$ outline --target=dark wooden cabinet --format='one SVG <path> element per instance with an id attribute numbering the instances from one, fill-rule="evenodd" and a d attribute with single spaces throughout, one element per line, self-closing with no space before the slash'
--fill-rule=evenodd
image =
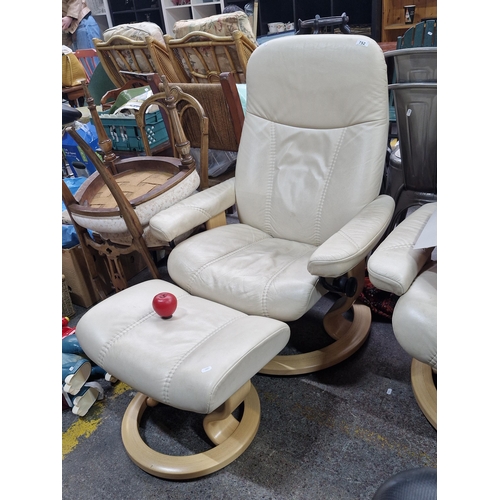
<path id="1" fill-rule="evenodd" d="M 160 26 L 163 32 L 165 32 L 165 27 L 161 10 L 160 0 L 108 0 L 108 4 L 113 26 L 124 24 L 139 22 L 152 22 Z"/>

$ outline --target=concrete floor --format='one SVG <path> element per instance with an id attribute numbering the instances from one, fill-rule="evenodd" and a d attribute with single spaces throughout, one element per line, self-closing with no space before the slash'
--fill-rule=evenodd
<path id="1" fill-rule="evenodd" d="M 105 390 L 105 399 L 93 405 L 85 417 L 78 417 L 66 409 L 62 414 L 62 498 L 69 500 L 97 499 L 101 500 L 192 499 L 257 499 L 282 500 L 305 499 L 369 500 L 385 480 L 400 471 L 423 466 L 437 468 L 437 432 L 428 422 L 415 401 L 410 384 L 410 358 L 400 347 L 393 334 L 390 322 L 375 319 L 368 340 L 358 352 L 340 364 L 317 373 L 287 378 L 257 375 L 252 380 L 261 400 L 261 423 L 254 441 L 238 459 L 221 470 L 203 478 L 181 482 L 159 479 L 141 470 L 130 460 L 121 442 L 120 427 L 123 414 L 135 391 L 119 381 L 115 386 L 100 380 Z M 141 424 L 143 437 L 153 449 L 172 454 L 196 453 L 209 448 L 202 426 L 202 417 L 160 405 L 147 410 Z M 324 298 L 305 317 L 291 324 L 293 345 L 300 350 L 302 344 L 322 343 L 321 317 L 329 306 L 328 298 Z M 84 309 L 78 308 L 71 324 L 76 324 Z"/>

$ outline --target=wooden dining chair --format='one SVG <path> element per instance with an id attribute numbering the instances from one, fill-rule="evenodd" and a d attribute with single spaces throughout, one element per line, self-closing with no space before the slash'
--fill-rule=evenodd
<path id="1" fill-rule="evenodd" d="M 88 48 L 90 49 L 84 49 L 76 50 L 74 53 L 84 68 L 86 76 L 86 84 L 89 84 L 99 60 L 96 49 Z M 81 99 L 85 97 L 85 92 L 82 84 L 70 87 L 63 87 L 62 91 L 63 97 L 69 101 L 73 105 L 77 107 Z"/>
<path id="2" fill-rule="evenodd" d="M 97 52 L 94 48 L 89 48 L 87 49 L 79 49 L 75 51 L 75 54 L 82 64 L 85 70 L 87 77 L 87 83 L 89 83 L 99 62 L 99 58 Z"/>

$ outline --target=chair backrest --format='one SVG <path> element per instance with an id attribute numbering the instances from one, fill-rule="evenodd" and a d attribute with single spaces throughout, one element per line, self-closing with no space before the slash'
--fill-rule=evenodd
<path id="1" fill-rule="evenodd" d="M 389 89 L 394 93 L 394 97 L 399 138 L 404 182 L 404 189 L 414 191 L 437 194 L 437 83 L 399 83 L 389 85 Z"/>
<path id="2" fill-rule="evenodd" d="M 247 70 L 247 105 L 236 168 L 235 184 L 238 213 L 241 222 L 258 228 L 273 236 L 318 245 L 336 232 L 379 195 L 383 175 L 387 141 L 388 118 L 386 65 L 382 51 L 373 39 L 360 35 L 324 34 L 283 37 L 259 46 L 250 58 Z"/>
<path id="3" fill-rule="evenodd" d="M 402 36 L 398 36 L 396 48 L 399 49 L 417 47 L 437 47 L 437 20 L 429 19 L 418 23 L 407 30 Z"/>
<path id="4" fill-rule="evenodd" d="M 99 63 L 96 67 L 88 86 L 89 91 L 95 102 L 99 103 L 104 95 L 115 88 L 114 84 L 109 77 L 101 63 Z"/>
<path id="5" fill-rule="evenodd" d="M 394 78 L 392 83 L 430 82 L 437 82 L 437 47 L 414 47 L 416 48 L 402 49 L 385 52 L 385 58 L 389 65 L 393 64 L 394 68 Z"/>
<path id="6" fill-rule="evenodd" d="M 113 35 L 106 41 L 95 38 L 93 42 L 102 64 L 109 77 L 117 87 L 122 87 L 130 77 L 122 73 L 123 71 L 131 73 L 156 73 L 165 75 L 169 82 L 188 82 L 189 80 L 182 67 L 176 59 L 172 59 L 164 45 L 151 36 L 146 36 L 144 40 L 135 40 L 119 35 Z"/>
<path id="7" fill-rule="evenodd" d="M 235 124 L 234 119 L 232 114 L 221 84 L 195 83 L 171 84 L 178 86 L 181 90 L 195 98 L 202 106 L 209 120 L 209 148 L 216 150 L 229 151 L 238 152 L 239 140 L 243 123 Z M 192 137 L 191 144 L 194 147 L 200 147 L 200 141 L 196 137 L 199 133 L 197 125 L 190 119 L 187 112 L 183 124 L 188 138 Z M 239 135 L 236 133 L 239 128 Z M 198 130 L 198 134 L 194 133 Z"/>
<path id="8" fill-rule="evenodd" d="M 167 111 L 170 102 L 175 98 L 176 105 L 181 125 L 186 137 L 190 142 L 191 147 L 200 148 L 200 159 L 199 172 L 201 180 L 200 184 L 201 190 L 209 187 L 208 171 L 209 157 L 209 149 L 237 152 L 243 124 L 243 113 L 232 74 L 225 73 L 220 80 L 227 86 L 225 91 L 221 84 L 203 84 L 183 83 L 169 84 L 170 91 L 167 95 L 162 87 L 161 91 L 148 99 L 147 104 L 155 104 Z M 135 116 L 145 147 L 145 155 L 151 155 L 149 144 L 146 140 L 146 133 L 144 125 L 144 114 L 145 106 L 142 112 Z"/>
<path id="9" fill-rule="evenodd" d="M 99 60 L 97 52 L 95 49 L 90 48 L 88 49 L 79 49 L 75 51 L 75 54 L 82 64 L 85 70 L 87 77 L 87 83 L 89 83 L 92 77 Z"/>
<path id="10" fill-rule="evenodd" d="M 414 47 L 416 48 L 398 49 L 384 53 L 390 77 L 392 83 L 427 82 L 437 82 L 437 47 Z M 395 122 L 396 118 L 395 114 L 393 93 L 389 91 L 390 120 Z"/>
<path id="11" fill-rule="evenodd" d="M 245 83 L 247 63 L 251 55 L 258 46 L 240 31 L 233 31 L 229 36 L 220 36 L 200 31 L 193 31 L 178 40 L 165 34 L 165 42 L 169 49 L 170 57 L 175 58 L 181 61 L 186 72 L 190 77 L 192 83 L 207 83 L 219 81 L 219 76 L 223 71 L 232 73 L 237 83 Z"/>

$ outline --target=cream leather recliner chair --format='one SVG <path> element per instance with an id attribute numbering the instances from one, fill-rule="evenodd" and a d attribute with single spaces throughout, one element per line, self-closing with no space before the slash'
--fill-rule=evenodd
<path id="1" fill-rule="evenodd" d="M 329 290 L 340 296 L 323 320 L 325 330 L 335 341 L 320 350 L 304 353 L 278 355 L 262 369 L 261 373 L 283 375 L 307 373 L 326 368 L 346 359 L 362 345 L 369 333 L 371 318 L 368 307 L 354 303 L 363 286 L 366 265 L 365 259 L 381 238 L 393 214 L 394 200 L 386 195 L 379 195 L 384 168 L 388 125 L 387 76 L 384 56 L 376 42 L 365 36 L 334 35 L 285 37 L 259 46 L 249 60 L 247 70 L 247 107 L 234 178 L 196 194 L 157 214 L 150 221 L 150 228 L 157 238 L 169 241 L 213 217 L 219 217 L 219 226 L 189 238 L 173 249 L 168 259 L 168 273 L 176 284 L 191 294 L 223 304 L 246 313 L 290 322 L 302 317 Z M 225 210 L 236 204 L 240 224 L 225 225 Z M 353 320 L 343 313 L 353 311 Z"/>
<path id="2" fill-rule="evenodd" d="M 437 375 L 437 261 L 431 259 L 433 247 L 423 248 L 414 248 L 423 229 L 437 209 L 437 203 L 429 203 L 420 207 L 395 228 L 380 245 L 369 259 L 368 268 L 370 281 L 378 288 L 400 296 L 395 307 L 392 320 L 394 333 L 401 346 L 413 359 L 411 369 L 412 387 L 418 403 L 429 422 L 437 429 L 437 390 L 433 374 Z"/>

